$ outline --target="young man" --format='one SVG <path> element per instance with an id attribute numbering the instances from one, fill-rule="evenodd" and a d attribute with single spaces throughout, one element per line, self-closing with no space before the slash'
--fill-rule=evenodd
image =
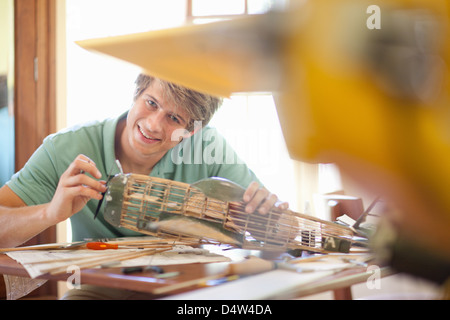
<path id="1" fill-rule="evenodd" d="M 205 127 L 221 103 L 220 99 L 197 92 L 145 75 L 140 75 L 136 81 L 136 89 L 133 105 L 129 111 L 116 119 L 109 119 L 67 129 L 47 137 L 25 165 L 0 191 L 0 247 L 17 246 L 49 227 L 70 218 L 74 241 L 90 238 L 118 237 L 137 235 L 133 231 L 114 227 L 107 223 L 100 214 L 97 219 L 93 219 L 102 192 L 106 190 L 105 181 L 109 175 L 120 173 L 115 159 L 120 161 L 123 172 L 142 174 L 190 183 L 209 177 L 216 176 L 230 179 L 246 188 L 243 200 L 247 203 L 246 211 L 264 214 L 277 203 L 278 198 L 262 187 L 254 174 L 234 153 L 224 140 L 214 129 Z M 280 203 L 280 207 L 284 209 L 288 207 L 287 203 Z"/>

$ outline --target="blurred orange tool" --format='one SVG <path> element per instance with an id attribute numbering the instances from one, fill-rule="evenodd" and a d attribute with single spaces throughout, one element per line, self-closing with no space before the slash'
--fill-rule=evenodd
<path id="1" fill-rule="evenodd" d="M 116 249 L 120 248 L 119 247 L 118 244 L 110 244 L 102 242 L 90 242 L 86 244 L 86 248 L 88 249 L 97 250 Z"/>

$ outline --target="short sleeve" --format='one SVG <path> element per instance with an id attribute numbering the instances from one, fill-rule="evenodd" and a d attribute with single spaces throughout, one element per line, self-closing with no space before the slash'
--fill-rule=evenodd
<path id="1" fill-rule="evenodd" d="M 57 184 L 59 180 L 59 175 L 56 168 L 53 145 L 50 139 L 46 139 L 42 145 L 37 149 L 20 171 L 13 175 L 11 179 L 7 184 L 27 205 L 35 205 L 49 202 L 52 198 L 56 190 Z"/>

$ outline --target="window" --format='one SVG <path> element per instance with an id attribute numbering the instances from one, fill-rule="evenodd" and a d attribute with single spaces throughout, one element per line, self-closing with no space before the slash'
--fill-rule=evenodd
<path id="1" fill-rule="evenodd" d="M 139 72 L 138 68 L 112 58 L 91 53 L 74 44 L 76 40 L 99 37 L 103 37 L 179 26 L 185 22 L 186 10 L 186 0 L 171 0 L 159 1 L 137 0 L 66 0 L 66 30 L 67 64 L 66 70 L 67 76 L 67 104 L 66 127 L 95 119 L 102 119 L 120 114 L 127 110 L 131 105 L 135 79 Z"/>
<path id="2" fill-rule="evenodd" d="M 229 0 L 225 1 L 217 0 L 191 0 L 192 6 L 192 16 L 196 17 L 201 16 L 209 16 L 234 15 L 241 15 L 246 14 L 246 1 L 240 0 Z"/>
<path id="3" fill-rule="evenodd" d="M 279 123 L 275 105 L 271 94 L 264 94 L 235 95 L 224 101 L 224 104 L 211 121 L 210 125 L 216 127 L 236 151 L 239 156 L 243 159 L 270 191 L 278 195 L 281 200 L 289 202 L 291 208 L 296 210 L 297 203 L 296 184 L 294 172 L 294 163 L 289 157 Z"/>
<path id="4" fill-rule="evenodd" d="M 294 172 L 294 163 L 289 157 L 279 123 L 275 105 L 271 93 L 253 93 L 233 95 L 230 99 L 225 100 L 224 104 L 211 121 L 210 125 L 215 127 L 222 133 L 238 154 L 250 167 L 271 192 L 275 193 L 282 201 L 288 201 L 292 209 L 297 210 L 297 190 Z M 196 24 L 212 22 L 227 19 L 232 19 L 238 16 L 253 14 L 261 14 L 284 4 L 285 1 L 265 0 L 188 0 L 187 11 L 187 21 Z"/>

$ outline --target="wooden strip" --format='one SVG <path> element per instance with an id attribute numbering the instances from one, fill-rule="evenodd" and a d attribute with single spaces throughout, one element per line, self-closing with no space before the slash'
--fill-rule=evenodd
<path id="1" fill-rule="evenodd" d="M 151 292 L 154 292 L 152 293 L 157 295 L 164 294 L 177 290 L 185 288 L 192 286 L 198 285 L 207 281 L 219 279 L 225 277 L 226 275 L 225 273 L 221 273 L 223 274 L 214 275 L 197 279 L 195 279 L 166 286 L 158 288 L 157 288 Z"/>
<path id="2" fill-rule="evenodd" d="M 119 254 L 112 254 L 107 257 L 91 257 L 90 259 L 86 259 L 72 260 L 71 263 L 56 267 L 49 268 L 41 270 L 43 272 L 49 273 L 53 275 L 63 273 L 65 273 L 67 269 L 70 265 L 77 265 L 80 269 L 85 268 L 89 268 L 98 266 L 102 264 L 117 260 L 121 261 L 141 257 L 141 256 L 152 255 L 166 251 L 171 250 L 169 249 L 162 249 L 158 250 L 152 249 L 144 250 L 137 252 L 130 252 Z"/>

